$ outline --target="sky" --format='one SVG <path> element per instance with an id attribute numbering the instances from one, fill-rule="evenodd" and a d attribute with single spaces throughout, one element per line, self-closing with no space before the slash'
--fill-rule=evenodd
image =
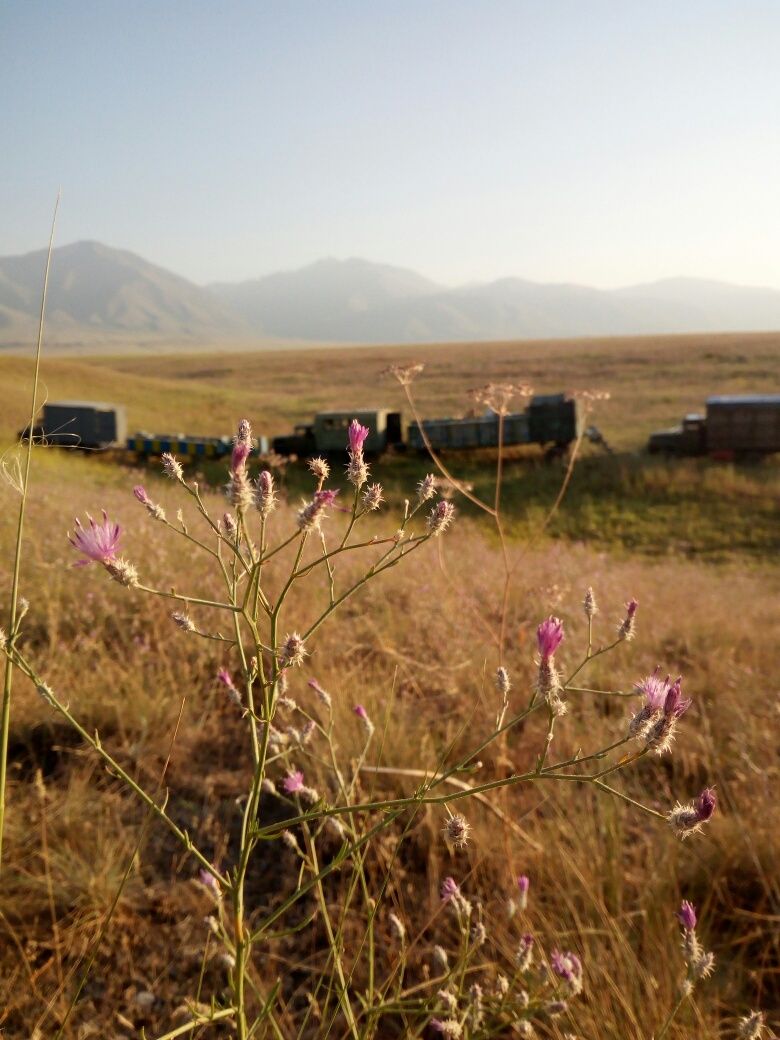
<path id="1" fill-rule="evenodd" d="M 355 256 L 409 267 L 447 285 L 508 276 L 611 287 L 684 274 L 780 288 L 780 2 L 771 0 L 238 0 L 0 0 L 0 256 L 44 247 L 56 191 L 63 190 L 57 242 L 93 239 L 133 251 L 198 283 L 237 280 L 304 265 L 324 256 Z"/>

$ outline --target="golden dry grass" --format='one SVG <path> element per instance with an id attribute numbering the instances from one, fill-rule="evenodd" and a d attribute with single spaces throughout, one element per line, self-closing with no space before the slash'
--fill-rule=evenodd
<path id="1" fill-rule="evenodd" d="M 593 585 L 601 607 L 596 637 L 609 639 L 629 595 L 640 599 L 640 637 L 591 669 L 590 682 L 624 690 L 657 665 L 683 674 L 694 701 L 671 759 L 647 762 L 623 779 L 625 791 L 662 810 L 714 782 L 723 810 L 704 836 L 681 845 L 664 825 L 580 786 L 510 788 L 495 796 L 504 824 L 475 803 L 465 810 L 476 832 L 470 848 L 453 858 L 440 838 L 442 815 L 432 809 L 418 816 L 391 875 L 388 896 L 415 935 L 411 970 L 421 974 L 433 943 L 446 941 L 450 927 L 440 912 L 437 890 L 443 874 L 457 874 L 469 895 L 483 900 L 491 953 L 510 951 L 519 933 L 529 928 L 585 955 L 588 990 L 577 1004 L 576 1033 L 587 1039 L 649 1037 L 674 1000 L 682 968 L 673 911 L 683 896 L 698 903 L 703 937 L 718 956 L 719 969 L 669 1034 L 678 1037 L 728 1037 L 734 1012 L 756 1005 L 778 1008 L 779 834 L 776 671 L 778 569 L 616 555 L 580 545 L 542 541 L 535 548 L 511 547 L 519 559 L 511 602 L 508 664 L 514 679 L 513 704 L 523 703 L 533 679 L 533 631 L 538 620 L 553 610 L 566 620 L 566 661 L 574 661 L 586 633 L 579 606 L 585 585 Z M 194 867 L 153 823 L 143 834 L 144 814 L 60 724 L 29 686 L 18 680 L 14 700 L 9 821 L 0 908 L 5 947 L 0 964 L 0 1025 L 9 1039 L 28 1037 L 71 970 L 90 947 L 129 863 L 130 877 L 67 1035 L 127 1037 L 163 1031 L 185 998 L 194 996 L 202 967 L 204 992 L 220 991 L 225 968 L 206 951 L 208 899 L 193 880 Z M 23 642 L 70 708 L 150 787 L 156 783 L 185 699 L 168 775 L 171 814 L 221 859 L 236 825 L 235 799 L 245 787 L 250 763 L 243 729 L 215 683 L 220 647 L 185 636 L 171 624 L 166 606 L 119 588 L 94 568 L 74 571 L 64 532 L 71 514 L 104 507 L 127 527 L 126 552 L 148 580 L 207 594 L 216 580 L 192 554 L 151 522 L 129 493 L 135 475 L 85 459 L 37 454 L 22 591 L 32 601 Z M 378 724 L 375 761 L 398 770 L 432 768 L 452 742 L 463 749 L 489 730 L 496 704 L 491 682 L 501 571 L 500 553 L 480 523 L 463 516 L 454 530 L 409 567 L 395 569 L 320 632 L 292 696 L 311 704 L 304 680 L 313 674 L 335 695 L 342 752 L 355 755 L 361 735 L 351 707 L 362 701 Z M 263 978 L 285 980 L 283 1026 L 291 1035 L 324 963 L 317 929 L 270 946 L 261 969 Z M 556 755 L 591 749 L 622 734 L 629 708 L 581 693 L 554 742 Z M 480 780 L 530 766 L 544 734 L 534 722 L 483 757 Z M 292 862 L 260 853 L 250 889 L 258 907 L 270 907 L 290 885 Z M 534 878 L 529 913 L 508 923 L 504 912 L 514 876 L 522 870 Z M 7 588 L 15 497 L 4 487 L 0 520 L 0 582 Z M 365 792 L 410 793 L 415 781 L 393 773 L 364 779 Z M 311 582 L 291 601 L 290 628 L 314 616 Z M 378 845 L 367 865 L 377 879 L 394 851 L 391 841 Z M 170 486 L 154 483 L 154 493 L 174 515 L 178 503 Z M 49 1036 L 66 1003 L 58 997 L 39 1034 Z M 380 937 L 393 962 L 386 915 L 381 914 Z M 327 889 L 335 909 L 342 897 L 338 875 Z M 302 763 L 313 780 L 318 765 Z"/>

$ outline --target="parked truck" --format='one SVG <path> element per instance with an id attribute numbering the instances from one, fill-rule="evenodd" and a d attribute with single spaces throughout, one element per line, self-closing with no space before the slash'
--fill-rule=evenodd
<path id="1" fill-rule="evenodd" d="M 45 402 L 41 414 L 33 429 L 33 437 L 48 444 L 64 447 L 98 450 L 124 446 L 127 433 L 126 413 L 123 406 L 104 402 L 68 400 L 56 402 Z M 29 426 L 19 433 L 23 440 L 29 436 Z"/>
<path id="2" fill-rule="evenodd" d="M 760 457 L 780 451 L 780 394 L 727 395 L 713 396 L 706 400 L 706 414 L 694 413 L 686 415 L 680 425 L 652 433 L 648 442 L 648 452 L 682 456 L 709 456 L 717 458 L 737 458 Z"/>

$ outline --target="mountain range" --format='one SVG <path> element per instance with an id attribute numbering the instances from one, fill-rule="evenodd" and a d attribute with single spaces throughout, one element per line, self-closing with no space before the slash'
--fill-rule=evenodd
<path id="1" fill-rule="evenodd" d="M 780 291 L 692 278 L 675 278 L 613 290 L 601 290 L 573 284 L 542 284 L 514 277 L 448 289 L 408 269 L 357 259 L 323 259 L 295 271 L 282 272 L 247 281 L 200 286 L 128 252 L 94 242 L 77 242 L 54 250 L 47 308 L 47 342 L 76 345 L 133 340 L 187 344 L 198 342 L 255 342 L 259 346 L 274 342 L 408 343 L 724 331 L 764 331 L 780 329 Z M 0 258 L 0 346 L 28 345 L 35 336 L 45 252 Z"/>

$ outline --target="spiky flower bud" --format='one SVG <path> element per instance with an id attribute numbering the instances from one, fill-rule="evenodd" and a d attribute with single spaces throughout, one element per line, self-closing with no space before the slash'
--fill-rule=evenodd
<path id="1" fill-rule="evenodd" d="M 287 635 L 281 649 L 281 662 L 283 667 L 290 666 L 300 666 L 307 654 L 303 640 L 299 633 L 292 633 Z"/>
<path id="2" fill-rule="evenodd" d="M 455 512 L 455 506 L 450 502 L 442 499 L 438 501 L 427 517 L 427 525 L 429 533 L 433 536 L 439 536 L 447 529 L 454 520 Z"/>
<path id="3" fill-rule="evenodd" d="M 260 514 L 264 519 L 268 517 L 276 507 L 277 501 L 273 477 L 270 471 L 264 470 L 259 475 L 255 484 L 255 505 Z"/>
<path id="4" fill-rule="evenodd" d="M 307 532 L 319 529 L 325 508 L 333 505 L 339 491 L 328 489 L 315 492 L 313 499 L 308 503 L 304 501 L 297 517 L 297 524 L 300 530 Z"/>
<path id="5" fill-rule="evenodd" d="M 174 480 L 182 482 L 183 478 L 183 469 L 175 457 L 171 454 L 166 452 L 162 454 L 161 459 L 164 470 L 167 476 Z"/>
<path id="6" fill-rule="evenodd" d="M 364 706 L 360 704 L 356 704 L 353 709 L 354 713 L 361 721 L 369 737 L 373 734 L 375 728 Z"/>
<path id="7" fill-rule="evenodd" d="M 635 635 L 636 627 L 635 617 L 638 606 L 638 601 L 632 598 L 626 605 L 626 614 L 624 618 L 618 626 L 618 639 L 628 641 L 633 639 Z"/>
<path id="8" fill-rule="evenodd" d="M 179 628 L 188 633 L 196 631 L 196 627 L 189 615 L 179 612 L 174 612 L 170 615 L 172 619 Z"/>
<path id="9" fill-rule="evenodd" d="M 436 483 L 436 479 L 435 475 L 429 473 L 417 483 L 417 493 L 418 501 L 422 503 L 430 499 L 435 495 Z"/>
<path id="10" fill-rule="evenodd" d="M 228 538 L 233 539 L 235 538 L 237 531 L 237 524 L 235 519 L 231 513 L 225 512 L 222 517 L 221 526 L 224 533 Z"/>
<path id="11" fill-rule="evenodd" d="M 375 483 L 368 486 L 363 493 L 362 499 L 365 509 L 369 511 L 374 511 L 378 509 L 383 500 L 383 489 L 380 483 Z"/>
<path id="12" fill-rule="evenodd" d="M 744 1017 L 740 1019 L 738 1023 L 737 1034 L 739 1040 L 760 1040 L 764 1033 L 765 1023 L 765 1015 L 761 1012 L 755 1011 L 751 1011 Z"/>
<path id="13" fill-rule="evenodd" d="M 310 471 L 318 480 L 322 484 L 328 477 L 330 473 L 330 467 L 327 461 L 321 457 L 315 457 L 308 460 L 308 467 Z"/>
<path id="14" fill-rule="evenodd" d="M 515 957 L 518 973 L 523 974 L 529 971 L 533 962 L 534 948 L 534 938 L 530 933 L 526 933 L 521 937 Z"/>
<path id="15" fill-rule="evenodd" d="M 464 816 L 458 814 L 454 814 L 447 819 L 443 828 L 443 833 L 446 841 L 456 849 L 462 849 L 468 844 L 470 833 L 470 826 Z"/>
<path id="16" fill-rule="evenodd" d="M 584 613 L 588 619 L 592 619 L 598 611 L 598 609 L 592 587 L 587 587 L 583 603 Z"/>
<path id="17" fill-rule="evenodd" d="M 501 666 L 497 669 L 495 676 L 495 684 L 497 689 L 504 699 L 506 699 L 511 689 L 511 683 L 508 671 L 505 667 Z"/>
<path id="18" fill-rule="evenodd" d="M 429 1023 L 431 1028 L 436 1032 L 440 1034 L 447 1040 L 459 1040 L 463 1035 L 463 1027 L 457 1019 L 451 1019 L 441 1020 L 437 1018 L 432 1018 Z"/>
<path id="19" fill-rule="evenodd" d="M 697 918 L 695 907 L 687 900 L 683 900 L 681 906 L 676 915 L 685 930 L 692 931 L 696 928 Z"/>
<path id="20" fill-rule="evenodd" d="M 117 558 L 105 564 L 106 569 L 113 579 L 123 586 L 133 588 L 138 586 L 138 576 L 136 568 L 129 562 L 121 558 Z"/>
<path id="21" fill-rule="evenodd" d="M 349 482 L 359 489 L 366 483 L 369 475 L 369 467 L 365 461 L 362 450 L 359 452 L 350 452 L 349 461 L 346 472 L 347 478 Z"/>
<path id="22" fill-rule="evenodd" d="M 308 686 L 313 689 L 322 703 L 330 710 L 332 709 L 332 699 L 330 695 L 320 684 L 316 679 L 310 679 L 308 682 Z"/>
<path id="23" fill-rule="evenodd" d="M 692 802 L 685 805 L 678 803 L 669 813 L 667 818 L 677 836 L 683 839 L 701 830 L 702 826 L 712 818 L 717 802 L 715 791 L 707 788 Z"/>

